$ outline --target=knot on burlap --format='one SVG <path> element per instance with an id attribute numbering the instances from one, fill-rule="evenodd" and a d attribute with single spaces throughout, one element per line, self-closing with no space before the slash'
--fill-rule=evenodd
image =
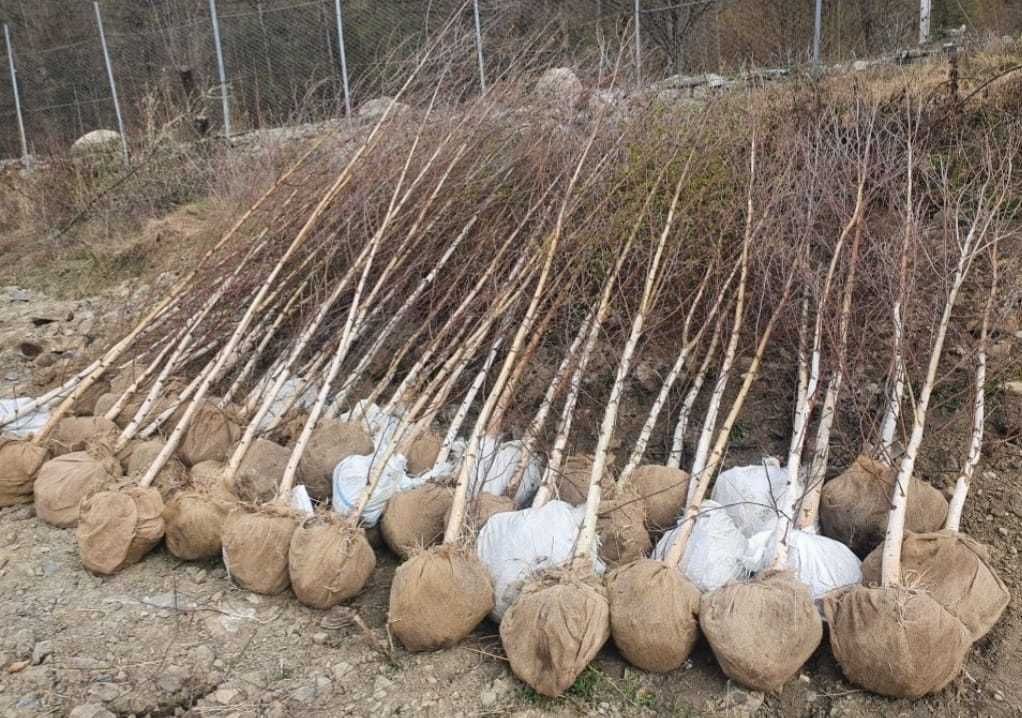
<path id="1" fill-rule="evenodd" d="M 79 519 L 79 505 L 83 499 L 113 484 L 123 476 L 121 465 L 113 455 L 99 447 L 93 445 L 89 450 L 70 453 L 50 460 L 43 464 L 39 470 L 34 487 L 35 507 L 37 516 L 48 524 L 62 528 L 74 527 Z"/>
<path id="2" fill-rule="evenodd" d="M 381 532 L 388 547 L 401 558 L 406 559 L 414 552 L 433 545 L 443 537 L 446 524 L 445 518 L 451 509 L 454 493 L 452 489 L 429 482 L 418 487 L 397 493 L 389 499 L 380 522 Z"/>

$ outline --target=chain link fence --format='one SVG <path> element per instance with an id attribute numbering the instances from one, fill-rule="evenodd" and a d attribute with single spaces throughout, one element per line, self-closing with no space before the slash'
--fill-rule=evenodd
<path id="1" fill-rule="evenodd" d="M 145 2 L 67 0 L 30 3 L 0 0 L 0 20 L 9 32 L 0 81 L 0 159 L 22 155 L 17 109 L 19 100 L 28 154 L 64 153 L 76 139 L 93 130 L 118 128 L 116 94 L 126 135 L 134 146 L 168 133 L 179 139 L 245 132 L 341 117 L 367 100 L 392 92 L 428 43 L 453 27 L 455 40 L 444 51 L 465 54 L 466 92 L 507 76 L 564 65 L 622 83 L 649 82 L 677 73 L 727 73 L 748 65 L 771 66 L 805 63 L 812 58 L 814 0 L 279 0 L 164 0 Z M 918 0 L 859 0 L 855 5 L 827 0 L 822 5 L 823 59 L 867 56 L 911 42 L 918 17 Z M 108 76 L 99 23 L 104 26 L 110 67 Z"/>

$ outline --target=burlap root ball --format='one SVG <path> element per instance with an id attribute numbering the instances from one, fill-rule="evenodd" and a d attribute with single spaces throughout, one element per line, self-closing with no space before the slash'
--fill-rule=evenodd
<path id="1" fill-rule="evenodd" d="M 650 552 L 652 545 L 646 526 L 645 505 L 641 496 L 630 486 L 615 486 L 604 494 L 600 503 L 597 529 L 600 541 L 599 548 L 599 557 L 609 565 L 614 566 L 622 565 L 646 556 Z"/>
<path id="2" fill-rule="evenodd" d="M 940 531 L 924 534 L 906 533 L 902 546 L 902 583 L 914 589 L 924 591 L 964 624 L 973 642 L 982 638 L 999 620 L 1010 600 L 1010 592 L 990 562 L 987 547 L 960 532 Z M 880 544 L 862 563 L 864 584 L 876 586 L 880 585 L 882 576 L 882 556 L 884 544 Z"/>
<path id="3" fill-rule="evenodd" d="M 427 430 L 418 436 L 409 448 L 407 455 L 407 473 L 411 476 L 416 476 L 433 468 L 442 446 L 443 437 L 431 430 Z"/>
<path id="4" fill-rule="evenodd" d="M 561 467 L 561 471 L 556 483 L 557 493 L 561 500 L 574 505 L 582 505 L 586 502 L 593 464 L 593 457 L 589 455 L 574 455 L 565 459 Z M 600 480 L 601 487 L 605 495 L 614 486 L 615 478 L 613 473 L 608 466 Z"/>
<path id="5" fill-rule="evenodd" d="M 787 681 L 794 677 L 820 644 L 822 637 L 822 623 L 809 591 L 790 571 L 766 572 L 748 583 L 733 583 L 703 595 L 700 604 L 700 627 L 725 674 L 734 680 L 750 688 L 766 692 L 779 691 Z"/>
<path id="6" fill-rule="evenodd" d="M 862 558 L 884 541 L 891 496 L 896 474 L 895 469 L 865 455 L 860 455 L 852 465 L 841 474 L 824 485 L 821 493 L 820 518 L 822 533 L 828 537 L 842 542 Z M 906 522 L 906 529 L 918 533 L 937 531 L 943 526 L 948 511 L 948 502 L 939 490 L 913 476 L 910 482 Z"/>
<path id="7" fill-rule="evenodd" d="M 254 503 L 262 503 L 270 501 L 275 497 L 280 483 L 291 455 L 291 450 L 260 437 L 251 444 L 231 483 L 230 490 L 243 501 Z M 301 476 L 297 476 L 296 483 L 301 483 Z"/>
<path id="8" fill-rule="evenodd" d="M 688 658 L 699 637 L 699 618 L 700 591 L 675 568 L 657 560 L 641 559 L 613 571 L 607 579 L 607 594 L 610 610 L 611 635 L 622 655 L 633 665 L 643 670 L 660 673 L 672 671 L 682 666 Z"/>
<path id="9" fill-rule="evenodd" d="M 125 466 L 127 476 L 140 479 L 149 469 L 165 446 L 165 442 L 159 439 L 150 439 L 134 443 L 126 462 L 122 462 Z M 160 492 L 166 502 L 174 494 L 189 483 L 189 473 L 181 461 L 172 456 L 164 465 L 158 473 L 153 484 Z"/>
<path id="10" fill-rule="evenodd" d="M 230 414 L 207 401 L 202 403 L 193 415 L 191 422 L 178 449 L 178 454 L 182 461 L 189 467 L 205 461 L 223 461 L 228 458 L 231 448 L 240 437 L 241 429 Z"/>
<path id="11" fill-rule="evenodd" d="M 227 517 L 233 507 L 233 503 L 203 491 L 185 491 L 177 494 L 168 501 L 163 513 L 167 547 L 171 554 L 183 560 L 200 560 L 220 556 L 222 549 L 222 534 Z"/>
<path id="12" fill-rule="evenodd" d="M 320 609 L 328 609 L 360 594 L 375 568 L 376 558 L 362 530 L 336 520 L 327 520 L 318 517 L 307 520 L 295 530 L 291 540 L 289 556 L 289 574 L 292 588 L 299 601 L 308 606 Z"/>
<path id="13" fill-rule="evenodd" d="M 308 492 L 313 498 L 321 501 L 330 498 L 332 493 L 332 477 L 335 467 L 344 459 L 353 455 L 367 455 L 373 452 L 374 447 L 370 436 L 359 424 L 330 419 L 322 419 L 313 431 L 308 444 L 301 459 L 300 467 Z"/>
<path id="14" fill-rule="evenodd" d="M 112 422 L 102 417 L 84 416 L 86 417 L 67 416 L 60 420 L 46 440 L 46 444 L 54 457 L 85 450 L 90 442 L 97 441 L 104 441 L 111 446 L 119 433 L 119 428 Z"/>
<path id="15" fill-rule="evenodd" d="M 562 580 L 548 578 L 527 584 L 516 601 L 509 608 L 500 624 L 500 636 L 513 673 L 537 692 L 550 697 L 558 697 L 570 687 L 595 657 L 610 636 L 610 612 L 605 590 L 597 581 L 576 579 L 566 575 Z"/>
<path id="16" fill-rule="evenodd" d="M 114 423 L 121 429 L 125 428 L 133 419 L 147 397 L 148 388 L 144 388 L 132 394 L 125 403 L 123 407 L 113 419 Z M 152 403 L 147 413 L 143 423 L 154 420 L 165 411 L 173 406 L 177 395 L 174 390 L 181 387 L 173 381 L 169 388 L 165 388 L 163 395 Z M 116 387 L 109 392 L 102 395 L 95 401 L 94 416 L 105 416 L 120 399 L 123 392 L 116 391 Z M 186 402 L 179 405 L 173 415 L 162 424 L 161 428 L 165 430 L 175 425 L 187 406 Z"/>
<path id="17" fill-rule="evenodd" d="M 159 490 L 152 488 L 135 487 L 119 490 L 98 492 L 83 500 L 77 530 L 80 557 L 84 567 L 94 574 L 112 575 L 139 561 L 158 544 L 164 535 L 164 522 L 162 516 L 164 505 Z"/>
<path id="18" fill-rule="evenodd" d="M 97 415 L 96 408 L 97 402 L 101 396 L 110 392 L 111 388 L 111 384 L 107 381 L 100 379 L 89 386 L 86 390 L 74 403 L 72 410 L 75 415 L 80 416 L 88 416 Z"/>
<path id="19" fill-rule="evenodd" d="M 896 698 L 917 698 L 939 691 L 951 682 L 960 672 L 971 643 L 968 629 L 934 599 L 924 593 L 900 587 L 884 588 L 859 587 L 823 601 L 828 624 L 832 651 L 847 680 L 875 693 Z"/>
<path id="20" fill-rule="evenodd" d="M 483 491 L 477 495 L 468 499 L 465 525 L 472 530 L 480 529 L 495 514 L 512 511 L 516 509 L 514 501 L 510 496 L 498 495 Z M 450 505 L 445 514 L 443 521 L 445 528 L 450 516 Z"/>
<path id="21" fill-rule="evenodd" d="M 241 588 L 257 593 L 270 595 L 282 592 L 290 585 L 288 555 L 292 536 L 298 525 L 298 519 L 294 513 L 282 507 L 273 506 L 252 510 L 239 506 L 230 513 L 225 523 L 222 535 L 222 548 L 223 560 L 232 580 Z"/>
<path id="22" fill-rule="evenodd" d="M 37 474 L 49 457 L 49 452 L 47 448 L 35 445 L 27 441 L 0 438 L 0 508 L 33 501 L 33 489 Z"/>
<path id="23" fill-rule="evenodd" d="M 637 467 L 629 480 L 637 493 L 642 497 L 645 507 L 647 528 L 652 531 L 664 531 L 674 527 L 678 518 L 684 509 L 687 497 L 690 478 L 689 474 L 683 470 L 661 465 L 648 464 Z"/>
<path id="24" fill-rule="evenodd" d="M 43 464 L 39 470 L 34 487 L 35 510 L 38 517 L 48 524 L 62 528 L 69 528 L 77 525 L 79 518 L 79 503 L 86 497 L 121 478 L 123 474 L 120 464 L 115 457 L 97 448 L 90 451 L 75 452 L 52 459 Z"/>
<path id="25" fill-rule="evenodd" d="M 442 539 L 446 524 L 445 520 L 453 501 L 453 489 L 432 483 L 427 483 L 413 489 L 395 494 L 388 502 L 380 523 L 382 535 L 388 547 L 401 558 L 406 559 L 414 552 L 430 546 Z"/>
<path id="26" fill-rule="evenodd" d="M 453 544 L 445 544 L 419 553 L 400 566 L 395 573 L 391 588 L 388 618 L 389 628 L 408 651 L 425 651 L 454 646 L 469 635 L 494 607 L 494 593 L 488 572 L 473 551 Z"/>

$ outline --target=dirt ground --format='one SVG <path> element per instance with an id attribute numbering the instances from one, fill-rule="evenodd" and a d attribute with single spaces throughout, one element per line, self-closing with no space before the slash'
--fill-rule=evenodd
<path id="1" fill-rule="evenodd" d="M 275 597 L 256 596 L 231 585 L 220 562 L 183 564 L 161 548 L 136 565 L 109 579 L 90 576 L 79 563 L 74 532 L 52 528 L 37 520 L 30 505 L 0 511 L 0 716 L 69 715 L 82 718 L 116 715 L 260 716 L 365 715 L 505 716 L 572 715 L 777 716 L 1022 716 L 1022 574 L 1018 554 L 1022 529 L 1022 455 L 1017 444 L 996 441 L 978 476 L 966 512 L 964 530 L 990 546 L 993 562 L 1012 591 L 1013 601 L 997 627 L 974 647 L 962 675 L 941 694 L 916 702 L 892 701 L 867 694 L 844 681 L 825 641 L 797 678 L 777 696 L 746 691 L 728 681 L 703 643 L 683 669 L 667 675 L 649 675 L 630 668 L 609 644 L 563 699 L 541 698 L 510 675 L 495 625 L 487 621 L 460 647 L 435 653 L 409 654 L 391 642 L 386 627 L 388 588 L 398 560 L 381 547 L 379 564 L 367 590 L 343 609 L 324 612 L 302 607 L 289 592 Z M 51 300 L 41 288 L 29 288 L 29 299 L 0 295 L 1 395 L 24 387 L 46 362 L 25 354 L 12 341 L 27 335 L 43 346 L 42 354 L 54 354 L 52 332 L 77 340 L 102 332 L 91 324 L 82 329 L 75 315 L 114 325 L 143 300 L 137 292 L 145 282 L 160 283 L 166 264 L 155 260 L 148 275 L 93 297 Z M 765 422 L 749 421 L 753 431 L 769 431 Z M 39 314 L 52 314 L 53 322 L 33 323 Z M 771 443 L 753 436 L 747 446 Z"/>

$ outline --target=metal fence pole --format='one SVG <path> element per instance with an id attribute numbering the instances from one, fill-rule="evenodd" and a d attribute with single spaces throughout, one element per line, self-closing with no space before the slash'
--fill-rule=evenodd
<path id="1" fill-rule="evenodd" d="M 931 0 L 920 0 L 919 38 L 919 44 L 922 45 L 928 42 L 930 34 L 931 6 Z"/>
<path id="2" fill-rule="evenodd" d="M 635 0 L 634 9 L 635 56 L 637 84 L 641 84 L 642 74 L 641 34 L 640 23 L 641 0 Z"/>
<path id="3" fill-rule="evenodd" d="M 231 132 L 230 110 L 228 96 L 228 89 L 223 56 L 219 24 L 216 4 L 216 0 L 209 0 L 209 5 L 214 39 L 214 43 L 217 56 L 218 72 L 221 85 L 221 93 L 223 113 L 223 122 L 225 137 L 230 140 Z"/>
<path id="4" fill-rule="evenodd" d="M 93 3 L 98 28 L 109 82 L 111 91 L 118 129 L 121 137 L 123 154 L 125 163 L 129 162 L 128 144 L 119 102 L 115 80 L 105 35 L 100 7 L 98 1 Z"/>
<path id="5" fill-rule="evenodd" d="M 23 160 L 27 163 L 29 155 L 25 130 L 20 101 L 16 70 L 9 28 L 7 24 L 4 24 L 4 33 L 9 65 L 9 69 L 15 103 L 15 107 L 21 144 Z"/>
<path id="6" fill-rule="evenodd" d="M 486 82 L 483 49 L 481 31 L 479 0 L 474 0 L 473 5 L 476 42 L 480 79 L 480 84 L 482 93 L 486 93 Z"/>
<path id="7" fill-rule="evenodd" d="M 812 55 L 812 61 L 814 65 L 820 64 L 821 41 L 822 27 L 822 0 L 816 0 L 815 6 L 814 29 L 814 33 Z"/>
<path id="8" fill-rule="evenodd" d="M 338 46 L 343 86 L 346 116 L 350 117 L 352 113 L 350 95 L 350 90 L 344 36 L 341 0 L 335 0 L 335 9 L 338 40 Z"/>

